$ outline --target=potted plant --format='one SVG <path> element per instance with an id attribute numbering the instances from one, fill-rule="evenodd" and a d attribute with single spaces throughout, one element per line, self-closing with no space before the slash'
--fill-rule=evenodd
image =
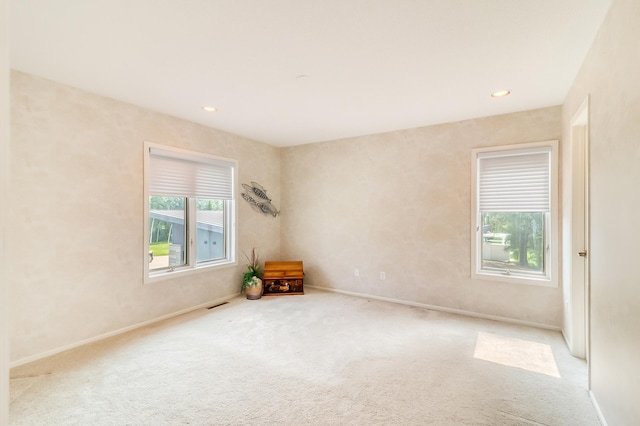
<path id="1" fill-rule="evenodd" d="M 244 291 L 247 299 L 251 300 L 260 299 L 263 292 L 263 283 L 260 277 L 260 268 L 259 261 L 254 248 L 253 247 L 250 257 L 245 254 L 245 256 L 249 262 L 247 266 L 248 268 L 247 272 L 245 272 L 243 276 L 242 291 Z"/>

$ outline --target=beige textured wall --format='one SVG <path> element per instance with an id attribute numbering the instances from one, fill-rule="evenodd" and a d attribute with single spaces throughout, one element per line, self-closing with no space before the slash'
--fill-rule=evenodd
<path id="1" fill-rule="evenodd" d="M 116 330 L 239 292 L 245 264 L 242 254 L 255 245 L 264 259 L 279 257 L 280 219 L 257 214 L 240 197 L 238 205 L 239 266 L 205 271 L 184 277 L 143 285 L 143 154 L 143 144 L 145 140 L 239 160 L 239 179 L 241 183 L 257 181 L 267 189 L 276 206 L 280 203 L 280 154 L 278 149 L 219 131 L 102 97 L 22 73 L 13 72 L 11 76 L 12 174 L 12 193 L 15 199 L 10 220 L 15 236 L 8 258 L 15 271 L 11 297 L 11 360 L 17 361 Z"/>
<path id="2" fill-rule="evenodd" d="M 591 243 L 590 250 L 591 272 L 591 387 L 597 401 L 609 425 L 626 425 L 637 424 L 640 414 L 640 370 L 637 363 L 640 358 L 640 290 L 636 255 L 640 234 L 637 213 L 640 209 L 640 166 L 640 24 L 640 2 L 636 0 L 615 0 L 567 97 L 563 110 L 564 135 L 568 135 L 570 120 L 586 96 L 590 95 L 590 123 Z"/>
<path id="3" fill-rule="evenodd" d="M 557 288 L 509 284 L 482 280 L 472 281 L 470 275 L 471 148 L 557 139 L 561 136 L 561 107 L 544 109 L 315 144 L 297 146 L 284 149 L 282 155 L 282 252 L 284 258 L 304 260 L 305 264 L 306 282 L 311 285 L 456 309 L 555 326 L 561 323 L 561 290 Z M 380 271 L 386 272 L 386 280 L 379 280 Z M 354 277 L 354 268 L 359 268 L 360 276 Z"/>
<path id="4" fill-rule="evenodd" d="M 0 210 L 0 425 L 8 424 L 9 388 L 9 317 L 8 313 L 9 305 L 8 297 L 9 293 L 9 274 L 7 270 L 6 248 L 8 229 L 6 217 L 9 210 L 8 206 L 4 202 Z M 9 100 L 7 96 L 0 96 L 0 199 L 7 200 L 8 195 L 9 161 Z M 0 0 L 0 93 L 4 94 L 9 91 L 9 24 L 8 20 L 9 10 L 8 0 Z"/>

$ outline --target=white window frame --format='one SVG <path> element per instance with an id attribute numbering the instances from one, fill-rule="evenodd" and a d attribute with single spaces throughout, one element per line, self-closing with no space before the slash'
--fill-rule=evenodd
<path id="1" fill-rule="evenodd" d="M 144 172 L 144 187 L 143 191 L 144 205 L 143 224 L 144 234 L 143 248 L 144 284 L 212 269 L 228 267 L 237 265 L 236 243 L 237 239 L 236 218 L 236 202 L 235 198 L 238 168 L 237 160 L 230 159 L 149 142 L 144 142 L 143 166 Z M 196 198 L 187 196 L 185 227 L 190 248 L 187 252 L 186 264 L 182 266 L 154 271 L 149 269 L 149 246 L 150 234 L 149 225 L 150 209 L 149 211 L 151 157 L 150 153 L 152 149 L 162 150 L 169 157 L 174 154 L 176 158 L 187 158 L 199 159 L 203 161 L 222 161 L 233 164 L 233 173 L 232 182 L 233 199 L 224 201 L 225 205 L 224 225 L 225 229 L 225 258 L 211 261 L 197 262 L 197 240 L 196 215 Z"/>
<path id="2" fill-rule="evenodd" d="M 472 200 L 471 213 L 471 278 L 518 284 L 535 285 L 549 287 L 558 287 L 559 244 L 558 187 L 558 140 L 481 148 L 473 149 L 471 157 L 472 170 L 471 175 Z M 478 205 L 479 194 L 478 181 L 478 166 L 480 154 L 489 153 L 497 155 L 513 155 L 514 151 L 534 150 L 543 147 L 550 148 L 550 200 L 551 206 L 546 225 L 546 239 L 548 243 L 546 248 L 545 261 L 546 275 L 519 274 L 515 271 L 506 272 L 483 270 L 481 257 L 482 231 L 481 216 Z"/>

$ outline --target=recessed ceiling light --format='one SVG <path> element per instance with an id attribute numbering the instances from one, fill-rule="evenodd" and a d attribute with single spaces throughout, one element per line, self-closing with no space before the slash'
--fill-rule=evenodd
<path id="1" fill-rule="evenodd" d="M 204 109 L 202 110 L 209 112 L 216 112 L 217 110 L 218 109 L 212 106 L 205 106 L 201 108 Z"/>
<path id="2" fill-rule="evenodd" d="M 497 91 L 491 94 L 491 97 L 496 98 L 505 97 L 511 94 L 510 90 L 499 90 L 501 91 Z"/>

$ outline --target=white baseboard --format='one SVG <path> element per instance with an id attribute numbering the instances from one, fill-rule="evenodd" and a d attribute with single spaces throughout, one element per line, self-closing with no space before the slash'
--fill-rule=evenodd
<path id="1" fill-rule="evenodd" d="M 347 291 L 309 285 L 305 285 L 305 287 L 348 295 L 358 297 L 383 301 L 393 303 L 417 307 L 449 313 L 484 319 L 497 321 L 515 324 L 556 331 L 561 331 L 561 327 L 520 320 L 504 317 L 484 314 L 468 311 L 414 302 L 403 300 Z"/>
<path id="2" fill-rule="evenodd" d="M 17 360 L 10 363 L 10 368 L 17 367 L 35 361 L 75 348 L 131 331 L 143 327 L 174 317 L 181 315 L 200 309 L 220 304 L 237 297 L 240 293 L 221 298 L 168 314 L 159 317 L 113 331 L 57 348 L 38 354 Z"/>
<path id="3" fill-rule="evenodd" d="M 600 408 L 595 396 L 591 390 L 589 390 L 589 396 L 593 406 L 600 421 L 602 426 L 608 426 L 608 424 Z"/>

